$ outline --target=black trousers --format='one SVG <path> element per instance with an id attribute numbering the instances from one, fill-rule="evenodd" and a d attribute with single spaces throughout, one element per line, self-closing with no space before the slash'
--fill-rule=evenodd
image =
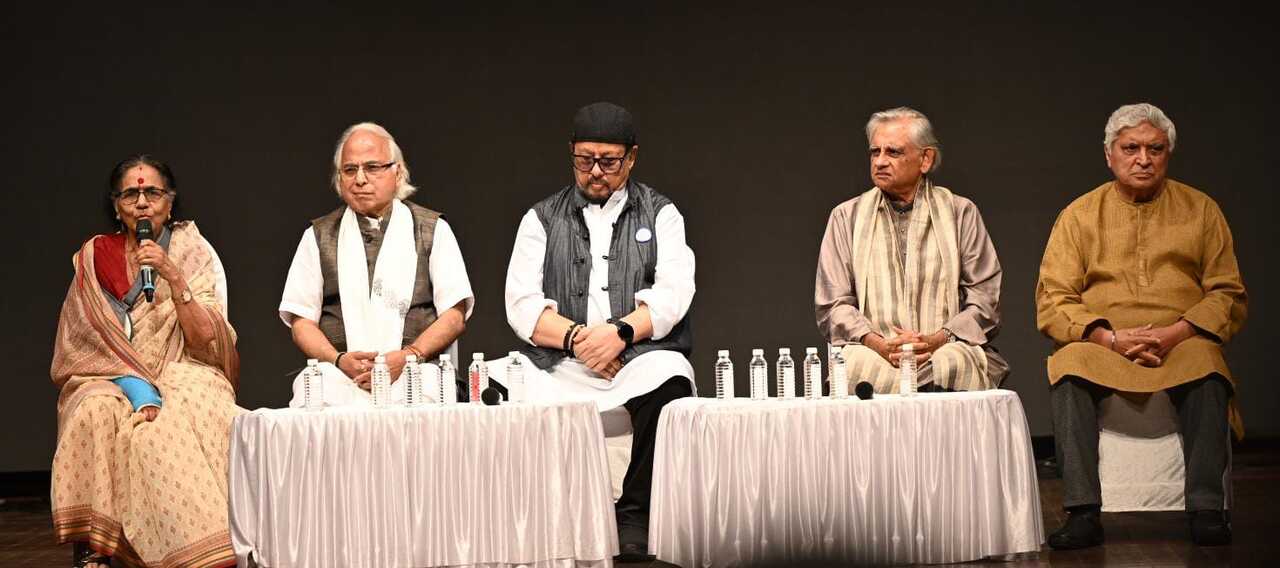
<path id="1" fill-rule="evenodd" d="M 677 376 L 669 379 L 649 393 L 628 400 L 624 405 L 630 415 L 633 431 L 632 447 L 630 463 L 624 477 L 621 496 L 615 505 L 618 527 L 628 526 L 648 529 L 656 434 L 659 417 L 663 406 L 676 399 L 689 396 L 693 393 L 688 377 Z"/>
<path id="2" fill-rule="evenodd" d="M 1227 410 L 1231 387 L 1225 378 L 1215 373 L 1202 379 L 1173 387 L 1166 391 L 1177 412 L 1184 453 L 1185 477 L 1184 499 L 1187 511 L 1208 510 L 1223 510 L 1225 501 L 1224 474 L 1227 464 L 1229 448 Z M 1062 471 L 1064 483 L 1064 507 L 1087 505 L 1101 505 L 1101 490 L 1098 466 L 1099 430 L 1097 412 L 1099 402 L 1114 390 L 1078 377 L 1065 377 L 1050 389 L 1057 459 Z"/>

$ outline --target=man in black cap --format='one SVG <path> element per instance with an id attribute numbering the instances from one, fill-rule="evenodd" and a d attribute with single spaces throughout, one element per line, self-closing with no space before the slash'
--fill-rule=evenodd
<path id="1" fill-rule="evenodd" d="M 508 323 L 525 343 L 520 354 L 526 365 L 526 386 L 531 401 L 593 400 L 603 412 L 623 405 L 632 418 L 633 436 L 631 459 L 616 506 L 621 561 L 646 560 L 654 443 L 660 409 L 670 401 L 694 394 L 693 371 L 687 358 L 691 349 L 691 328 L 686 318 L 694 293 L 694 255 L 685 242 L 684 219 L 669 198 L 629 178 L 637 160 L 638 146 L 630 112 L 619 106 L 601 101 L 582 108 L 575 115 L 569 150 L 575 181 L 530 208 L 520 224 L 507 276 L 505 298 Z"/>

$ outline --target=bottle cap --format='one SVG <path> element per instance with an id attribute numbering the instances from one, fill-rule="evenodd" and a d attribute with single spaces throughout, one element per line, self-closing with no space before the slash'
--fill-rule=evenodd
<path id="1" fill-rule="evenodd" d="M 517 359 L 520 352 L 516 351 L 512 351 L 508 353 L 509 357 L 513 359 Z"/>
<path id="2" fill-rule="evenodd" d="M 385 357 L 384 355 L 376 355 L 375 358 L 375 364 L 381 363 L 385 363 L 386 362 Z"/>
<path id="3" fill-rule="evenodd" d="M 761 349 L 752 349 L 752 355 L 755 356 L 762 356 L 765 350 Z"/>
<path id="4" fill-rule="evenodd" d="M 783 348 L 779 348 L 779 354 L 782 355 L 789 355 L 790 353 L 790 349 L 785 347 Z"/>
<path id="5" fill-rule="evenodd" d="M 473 361 L 483 361 L 484 359 L 484 354 L 482 353 L 473 353 L 472 357 Z"/>
<path id="6" fill-rule="evenodd" d="M 414 354 L 407 354 L 405 357 L 406 363 L 416 363 L 417 361 L 417 356 Z"/>
<path id="7" fill-rule="evenodd" d="M 817 348 L 815 347 L 807 347 L 806 350 L 806 354 L 817 354 Z"/>
<path id="8" fill-rule="evenodd" d="M 729 355 L 729 351 L 727 350 L 718 350 L 717 352 L 717 356 L 720 357 L 728 357 Z"/>
<path id="9" fill-rule="evenodd" d="M 451 355 L 447 353 L 444 353 L 439 355 L 439 360 L 442 362 L 447 362 L 451 360 Z"/>
<path id="10" fill-rule="evenodd" d="M 307 360 L 307 366 L 314 366 L 318 365 L 318 359 L 312 358 L 308 359 Z"/>
<path id="11" fill-rule="evenodd" d="M 914 344 L 912 343 L 906 343 L 901 346 L 901 351 L 904 352 L 914 352 Z"/>

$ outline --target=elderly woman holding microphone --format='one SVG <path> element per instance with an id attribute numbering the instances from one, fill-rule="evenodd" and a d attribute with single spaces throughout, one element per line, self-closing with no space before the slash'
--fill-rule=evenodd
<path id="1" fill-rule="evenodd" d="M 122 160 L 110 173 L 103 208 L 117 230 L 89 238 L 73 258 L 75 274 L 62 307 L 51 368 L 52 381 L 61 389 L 58 405 L 58 441 L 51 474 L 53 518 L 58 542 L 74 544 L 73 566 L 108 566 L 113 555 L 141 566 L 234 566 L 228 527 L 227 460 L 231 420 L 242 411 L 233 398 L 239 369 L 234 330 L 227 321 L 226 280 L 219 257 L 191 221 L 179 221 L 176 178 L 166 164 L 147 155 Z"/>

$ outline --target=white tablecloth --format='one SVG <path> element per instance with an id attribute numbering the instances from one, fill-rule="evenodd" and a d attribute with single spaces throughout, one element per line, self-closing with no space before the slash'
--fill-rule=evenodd
<path id="1" fill-rule="evenodd" d="M 600 414 L 592 402 L 549 405 L 457 406 L 383 409 L 329 408 L 317 413 L 300 409 L 265 409 L 239 416 L 233 424 L 230 469 L 231 537 L 241 566 L 370 568 L 475 565 L 494 566 L 523 563 L 535 566 L 610 566 L 618 545 Z"/>
<path id="2" fill-rule="evenodd" d="M 658 558 L 684 567 L 744 565 L 780 566 L 818 560 L 863 564 L 959 562 L 1000 555 L 1037 551 L 1044 539 L 1033 455 L 1022 405 L 1015 392 L 998 390 L 973 393 L 920 394 L 910 398 L 879 394 L 872 400 L 765 400 L 688 398 L 675 401 L 665 408 L 658 425 L 650 529 L 650 549 Z"/>

